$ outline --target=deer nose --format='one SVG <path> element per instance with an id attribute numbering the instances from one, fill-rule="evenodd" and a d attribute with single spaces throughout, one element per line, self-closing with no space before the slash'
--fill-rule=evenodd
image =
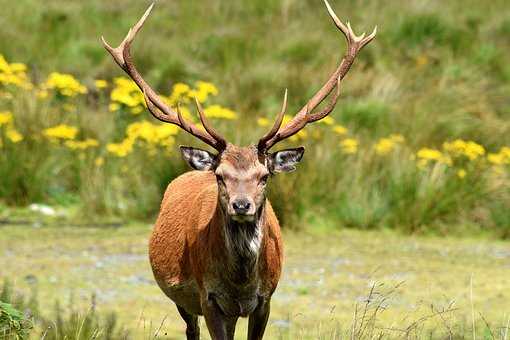
<path id="1" fill-rule="evenodd" d="M 244 215 L 249 211 L 251 207 L 251 203 L 246 199 L 237 199 L 233 201 L 232 206 L 232 207 L 236 214 Z"/>

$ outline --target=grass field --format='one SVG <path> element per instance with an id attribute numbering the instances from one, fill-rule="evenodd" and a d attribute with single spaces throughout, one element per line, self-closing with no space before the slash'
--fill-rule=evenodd
<path id="1" fill-rule="evenodd" d="M 510 254 L 507 243 L 485 239 L 456 239 L 429 237 L 403 237 L 392 232 L 362 232 L 348 230 L 326 234 L 320 228 L 312 233 L 285 233 L 286 257 L 284 274 L 273 300 L 271 317 L 267 333 L 268 339 L 331 339 L 346 336 L 351 332 L 356 304 L 358 309 L 358 326 L 365 307 L 366 298 L 374 284 L 375 288 L 366 316 L 367 321 L 378 305 L 384 307 L 377 316 L 375 335 L 382 331 L 389 338 L 405 337 L 405 330 L 409 326 L 409 338 L 448 338 L 449 331 L 457 338 L 472 338 L 472 316 L 475 320 L 479 339 L 491 339 L 484 317 L 488 321 L 496 339 L 502 339 L 510 316 L 509 269 Z M 102 229 L 67 227 L 41 227 L 2 226 L 0 236 L 0 279 L 14 280 L 14 286 L 27 293 L 36 286 L 39 299 L 39 309 L 50 315 L 56 300 L 74 310 L 86 311 L 94 294 L 97 309 L 102 312 L 115 311 L 123 325 L 131 331 L 135 338 L 150 338 L 162 324 L 159 336 L 164 339 L 182 339 L 184 327 L 174 307 L 154 283 L 147 256 L 147 241 L 150 230 L 149 225 L 133 225 L 116 229 Z M 237 339 L 244 338 L 246 323 L 243 319 L 237 332 Z"/>
<path id="2" fill-rule="evenodd" d="M 410 233 L 473 234 L 488 232 L 503 238 L 510 236 L 507 208 L 510 203 L 510 67 L 505 58 L 509 53 L 510 24 L 506 0 L 481 4 L 475 1 L 393 1 L 389 3 L 331 1 L 340 17 L 351 22 L 356 32 L 369 31 L 378 24 L 378 36 L 362 53 L 342 86 L 342 99 L 329 120 L 307 128 L 303 134 L 283 145 L 306 145 L 307 151 L 299 173 L 276 178 L 269 192 L 284 226 L 298 229 L 317 222 L 318 215 L 330 225 L 365 229 L 396 228 Z M 100 44 L 101 34 L 115 46 L 149 4 L 137 1 L 47 1 L 21 0 L 14 5 L 0 0 L 0 5 L 11 8 L 12 16 L 0 16 L 2 26 L 0 52 L 6 59 L 0 63 L 0 207 L 44 203 L 74 211 L 77 219 L 95 219 L 100 216 L 147 220 L 155 216 L 163 190 L 171 179 L 186 169 L 176 149 L 179 144 L 197 143 L 176 129 L 156 124 L 145 110 L 141 94 L 123 79 L 115 79 L 123 74 Z M 290 89 L 289 115 L 296 111 L 323 82 L 344 53 L 344 39 L 331 22 L 321 0 L 193 1 L 160 1 L 132 49 L 140 70 L 172 106 L 181 101 L 187 116 L 194 116 L 189 97 L 199 94 L 213 123 L 234 143 L 255 143 L 280 107 L 285 87 Z"/>

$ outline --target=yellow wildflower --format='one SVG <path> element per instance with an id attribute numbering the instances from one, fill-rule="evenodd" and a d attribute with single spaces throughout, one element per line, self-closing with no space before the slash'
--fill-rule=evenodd
<path id="1" fill-rule="evenodd" d="M 385 155 L 391 152 L 393 149 L 395 145 L 391 139 L 387 138 L 382 138 L 376 143 L 375 147 L 374 147 L 377 154 L 381 155 Z"/>
<path id="2" fill-rule="evenodd" d="M 78 133 L 78 129 L 75 127 L 63 124 L 61 124 L 54 127 L 50 128 L 44 130 L 43 133 L 46 137 L 54 139 L 71 140 L 75 138 Z"/>
<path id="3" fill-rule="evenodd" d="M 43 86 L 44 88 L 53 89 L 62 95 L 69 97 L 73 97 L 79 94 L 85 94 L 88 92 L 87 88 L 83 85 L 73 76 L 69 74 L 65 74 L 56 72 L 52 72 L 48 77 L 46 81 Z"/>
<path id="4" fill-rule="evenodd" d="M 198 81 L 195 85 L 196 85 L 196 89 L 186 91 L 187 96 L 191 98 L 196 98 L 199 102 L 203 103 L 207 100 L 209 95 L 211 95 L 215 96 L 218 94 L 218 90 L 214 84 L 202 81 Z"/>
<path id="5" fill-rule="evenodd" d="M 424 165 L 428 164 L 429 161 L 433 161 L 444 164 L 451 165 L 452 163 L 451 159 L 440 151 L 435 149 L 427 148 L 421 148 L 417 153 L 417 157 L 419 160 L 419 164 L 424 166 Z"/>
<path id="6" fill-rule="evenodd" d="M 423 148 L 419 150 L 417 154 L 418 158 L 430 160 L 440 161 L 444 157 L 442 153 L 439 150 L 427 148 Z"/>
<path id="7" fill-rule="evenodd" d="M 11 112 L 7 111 L 4 111 L 0 112 L 0 127 L 3 125 L 7 125 L 12 123 L 13 121 L 13 116 Z"/>
<path id="8" fill-rule="evenodd" d="M 103 89 L 107 87 L 108 87 L 108 82 L 106 80 L 100 79 L 98 79 L 94 81 L 94 84 L 97 89 Z"/>
<path id="9" fill-rule="evenodd" d="M 462 179 L 466 176 L 467 173 L 465 169 L 459 169 L 457 172 L 457 176 Z"/>
<path id="10" fill-rule="evenodd" d="M 191 92 L 191 87 L 188 85 L 184 83 L 177 83 L 173 85 L 172 90 L 170 95 L 167 99 L 170 105 L 172 106 L 178 103 L 179 102 L 188 102 L 189 96 L 190 90 Z"/>
<path id="11" fill-rule="evenodd" d="M 377 154 L 381 155 L 385 155 L 389 153 L 395 149 L 397 145 L 403 143 L 405 139 L 402 135 L 397 134 L 393 134 L 386 138 L 382 138 L 376 143 L 375 147 L 374 147 Z"/>
<path id="12" fill-rule="evenodd" d="M 323 119 L 319 120 L 319 122 L 324 124 L 327 125 L 331 126 L 334 125 L 335 121 L 332 117 L 328 116 L 324 117 Z"/>
<path id="13" fill-rule="evenodd" d="M 132 152 L 134 143 L 134 140 L 127 138 L 120 143 L 111 143 L 107 145 L 107 151 L 115 155 L 120 158 L 125 157 L 130 153 Z"/>
<path id="14" fill-rule="evenodd" d="M 223 107 L 219 105 L 213 105 L 204 109 L 204 112 L 207 117 L 211 118 L 215 118 L 232 120 L 237 119 L 237 114 L 233 111 L 229 109 Z"/>
<path id="15" fill-rule="evenodd" d="M 130 109 L 130 111 L 131 113 L 136 115 L 139 114 L 144 111 L 144 107 L 142 106 L 137 106 Z"/>
<path id="16" fill-rule="evenodd" d="M 130 108 L 143 107 L 145 102 L 143 94 L 135 83 L 131 80 L 125 77 L 116 77 L 114 81 L 115 86 L 110 94 L 111 103 L 109 107 L 110 111 L 114 111 L 120 109 L 120 105 L 124 105 Z"/>
<path id="17" fill-rule="evenodd" d="M 263 117 L 261 117 L 257 119 L 257 124 L 262 127 L 266 127 L 269 126 L 270 123 L 268 119 Z"/>
<path id="18" fill-rule="evenodd" d="M 110 103 L 108 109 L 109 107 L 109 111 L 112 112 L 116 111 L 120 109 L 120 105 L 117 103 Z"/>
<path id="19" fill-rule="evenodd" d="M 172 95 L 178 96 L 182 96 L 188 93 L 191 89 L 189 85 L 182 83 L 175 83 L 172 90 Z"/>
<path id="20" fill-rule="evenodd" d="M 500 165 L 504 164 L 504 158 L 502 154 L 498 153 L 497 154 L 493 153 L 489 153 L 487 157 L 489 162 L 492 164 L 496 165 Z"/>
<path id="21" fill-rule="evenodd" d="M 7 85 L 13 85 L 23 89 L 29 90 L 33 88 L 33 85 L 28 78 L 26 73 L 27 69 L 26 65 L 21 63 L 13 63 L 9 64 L 4 57 L 0 53 L 0 84 Z"/>
<path id="22" fill-rule="evenodd" d="M 102 157 L 97 157 L 94 162 L 95 166 L 97 167 L 101 167 L 104 163 L 104 158 Z"/>
<path id="23" fill-rule="evenodd" d="M 23 140 L 23 136 L 16 130 L 13 128 L 11 127 L 6 130 L 6 137 L 13 143 L 17 143 Z"/>
<path id="24" fill-rule="evenodd" d="M 201 81 L 197 81 L 196 84 L 195 84 L 198 90 L 198 91 L 207 93 L 208 94 L 215 96 L 218 95 L 218 91 L 219 92 L 217 88 L 214 84 L 207 82 Z"/>
<path id="25" fill-rule="evenodd" d="M 49 93 L 47 90 L 43 89 L 42 90 L 38 90 L 36 94 L 37 98 L 42 99 L 46 99 L 48 97 Z"/>
<path id="26" fill-rule="evenodd" d="M 471 141 L 465 141 L 461 139 L 458 139 L 452 142 L 445 142 L 443 145 L 443 149 L 450 154 L 455 157 L 463 156 L 467 158 L 472 161 L 477 159 L 485 154 L 485 150 L 483 146 L 475 142 Z"/>
<path id="27" fill-rule="evenodd" d="M 341 125 L 336 125 L 333 127 L 333 131 L 338 134 L 341 135 L 346 135 L 348 133 L 348 129 Z"/>
<path id="28" fill-rule="evenodd" d="M 489 153 L 487 157 L 487 158 L 490 163 L 494 165 L 499 165 L 510 164 L 510 147 L 502 147 L 498 153 Z"/>
<path id="29" fill-rule="evenodd" d="M 11 71 L 15 73 L 18 72 L 26 72 L 27 68 L 25 64 L 21 63 L 11 63 L 10 66 Z"/>
<path id="30" fill-rule="evenodd" d="M 169 124 L 154 124 L 144 120 L 145 121 L 136 122 L 129 125 L 126 130 L 127 139 L 131 140 L 134 142 L 138 139 L 142 140 L 146 142 L 150 145 L 171 146 L 174 141 L 172 136 L 174 136 L 179 133 L 179 128 L 177 126 Z"/>
<path id="31" fill-rule="evenodd" d="M 348 154 L 354 154 L 356 153 L 358 148 L 358 144 L 359 144 L 357 140 L 353 138 L 345 138 L 347 139 L 343 139 L 340 143 L 342 150 L 343 153 Z"/>

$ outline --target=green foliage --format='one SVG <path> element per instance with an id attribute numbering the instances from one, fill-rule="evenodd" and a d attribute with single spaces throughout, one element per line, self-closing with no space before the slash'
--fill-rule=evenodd
<path id="1" fill-rule="evenodd" d="M 455 28 L 447 22 L 436 13 L 430 13 L 426 14 L 420 13 L 405 17 L 394 29 L 391 36 L 392 42 L 400 45 L 404 48 L 414 48 L 419 47 L 424 48 L 432 46 L 442 47 L 443 46 L 448 47 L 454 50 L 461 48 L 463 43 L 467 41 L 465 37 L 467 33 Z"/>
<path id="2" fill-rule="evenodd" d="M 390 122 L 389 118 L 390 108 L 383 103 L 376 101 L 368 101 L 359 101 L 351 103 L 347 103 L 341 107 L 341 114 L 340 114 L 342 121 L 346 123 L 346 125 L 353 127 L 354 130 L 368 133 L 371 135 L 383 135 L 392 132 L 391 128 L 387 126 Z"/>
<path id="3" fill-rule="evenodd" d="M 22 312 L 16 309 L 10 304 L 0 301 L 0 338 L 5 339 L 25 339 L 31 327 L 30 321 L 26 319 Z"/>
<path id="4" fill-rule="evenodd" d="M 101 315 L 96 310 L 94 301 L 90 309 L 84 312 L 75 310 L 71 304 L 68 308 L 62 308 L 57 301 L 53 314 L 49 316 L 48 310 L 39 310 L 37 294 L 34 290 L 28 299 L 23 294 L 15 293 L 10 282 L 5 280 L 0 293 L 0 339 L 25 339 L 31 334 L 39 332 L 42 339 L 59 340 L 63 339 L 84 340 L 93 339 L 104 340 L 129 339 L 129 333 L 118 323 L 116 313 Z"/>

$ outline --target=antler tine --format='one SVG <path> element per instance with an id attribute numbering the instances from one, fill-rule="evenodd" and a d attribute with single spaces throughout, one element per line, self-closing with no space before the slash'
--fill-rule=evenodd
<path id="1" fill-rule="evenodd" d="M 155 3 L 154 2 L 148 7 L 143 16 L 139 20 L 133 27 L 129 29 L 128 33 L 123 40 L 120 45 L 116 48 L 111 47 L 105 40 L 104 36 L 101 36 L 102 42 L 104 46 L 112 56 L 119 66 L 125 70 L 126 65 L 123 54 L 125 48 L 129 49 L 130 44 L 134 39 L 139 30 L 143 27 L 143 25 L 154 7 Z"/>
<path id="2" fill-rule="evenodd" d="M 200 120 L 203 126 L 209 135 L 211 135 L 218 143 L 224 147 L 228 144 L 227 143 L 225 139 L 215 130 L 209 122 L 198 99 L 195 96 L 195 103 L 199 114 Z"/>
<path id="3" fill-rule="evenodd" d="M 288 98 L 288 89 L 286 89 L 284 95 L 284 99 L 281 110 L 276 118 L 276 119 L 270 131 L 267 132 L 259 141 L 258 145 L 259 147 L 259 151 L 263 149 L 266 142 L 276 135 L 276 134 L 280 128 L 287 108 Z"/>
<path id="4" fill-rule="evenodd" d="M 337 27 L 343 32 L 345 36 L 349 39 L 349 31 L 350 27 L 349 22 L 347 26 L 344 24 L 342 22 L 335 13 L 327 0 L 323 0 L 327 8 L 329 14 L 332 19 Z"/>
<path id="5" fill-rule="evenodd" d="M 317 113 L 308 113 L 308 123 L 314 122 L 322 119 L 331 113 L 335 107 L 337 103 L 340 93 L 341 88 L 340 87 L 341 80 L 342 79 L 338 78 L 337 82 L 336 91 L 331 97 L 330 101 L 326 107 L 321 111 Z"/>
<path id="6" fill-rule="evenodd" d="M 170 122 L 167 114 L 161 112 L 153 103 L 148 97 L 145 90 L 143 90 L 142 89 L 144 98 L 147 108 L 152 115 L 157 119 L 163 122 Z"/>
<path id="7" fill-rule="evenodd" d="M 177 103 L 176 109 L 177 113 L 178 119 L 182 127 L 187 131 L 189 131 L 190 130 L 189 125 L 185 119 L 183 117 L 180 108 L 180 103 Z"/>
<path id="8" fill-rule="evenodd" d="M 180 108 L 178 103 L 176 108 L 179 124 L 171 122 L 172 123 L 180 127 L 187 132 L 193 135 L 207 144 L 214 146 L 210 144 L 210 136 L 206 135 L 194 125 L 185 120 L 181 113 Z M 163 122 L 169 122 L 167 116 L 164 114 L 162 114 L 158 107 L 155 106 L 146 95 L 144 91 L 144 98 L 148 109 L 151 114 L 157 119 Z"/>
<path id="9" fill-rule="evenodd" d="M 377 26 L 370 35 L 366 36 L 364 32 L 361 36 L 356 36 L 349 22 L 345 24 L 341 21 L 335 13 L 327 0 L 324 0 L 329 15 L 338 29 L 342 32 L 347 41 L 347 50 L 345 55 L 339 65 L 319 91 L 315 93 L 312 97 L 291 120 L 268 140 L 264 141 L 262 138 L 259 144 L 259 149 L 268 150 L 277 143 L 297 133 L 308 124 L 322 119 L 332 112 L 338 100 L 340 93 L 340 83 L 350 69 L 357 55 L 362 48 L 375 38 L 377 31 Z M 317 113 L 312 113 L 333 91 L 336 87 L 337 90 L 333 93 L 329 104 L 321 111 Z"/>
<path id="10" fill-rule="evenodd" d="M 365 31 L 361 36 L 357 36 L 352 29 L 349 21 L 347 24 L 343 24 L 336 14 L 327 0 L 323 0 L 327 8 L 329 14 L 335 24 L 342 32 L 346 37 L 349 43 L 360 43 L 361 47 L 358 49 L 360 49 L 371 41 L 375 37 L 377 30 L 377 25 L 373 32 L 369 36 L 365 37 Z"/>
<path id="11" fill-rule="evenodd" d="M 131 44 L 153 9 L 155 3 L 152 3 L 140 19 L 129 31 L 126 36 L 118 47 L 114 48 L 109 45 L 103 37 L 101 37 L 104 47 L 112 56 L 115 61 L 128 75 L 133 80 L 143 93 L 145 101 L 150 112 L 156 119 L 176 125 L 221 152 L 225 148 L 226 144 L 225 140 L 218 134 L 213 135 L 208 132 L 212 129 L 209 127 L 204 131 L 183 119 L 179 112 L 176 112 L 168 106 L 162 100 L 143 78 L 136 68 L 131 58 L 130 49 Z"/>

